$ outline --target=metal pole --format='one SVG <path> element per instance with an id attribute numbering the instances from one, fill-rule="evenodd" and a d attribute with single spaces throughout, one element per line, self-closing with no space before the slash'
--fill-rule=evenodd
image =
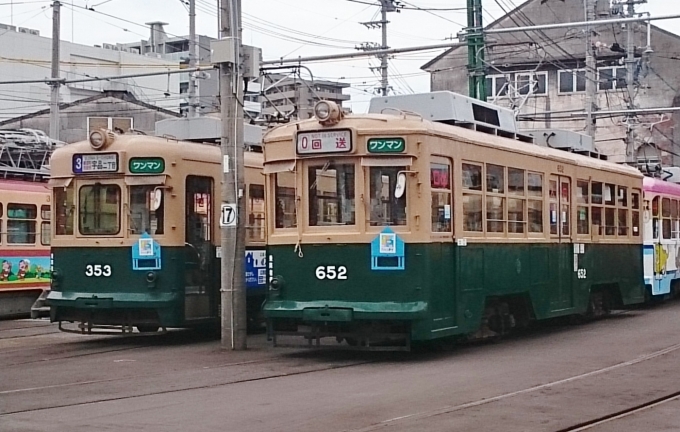
<path id="1" fill-rule="evenodd" d="M 586 134 L 594 138 L 596 134 L 596 127 L 595 120 L 593 113 L 597 108 L 597 88 L 596 63 L 595 52 L 592 40 L 592 27 L 588 26 L 586 29 L 586 69 L 585 73 L 586 87 L 586 101 L 585 105 L 586 117 Z M 595 12 L 595 0 L 584 0 L 586 19 L 587 22 L 592 22 L 596 19 Z"/>
<path id="2" fill-rule="evenodd" d="M 243 85 L 239 69 L 241 41 L 241 0 L 221 0 L 222 38 L 231 38 L 234 44 L 234 57 L 237 64 L 221 63 L 220 68 L 220 90 L 222 129 L 221 147 L 223 156 L 222 204 L 237 205 L 236 226 L 222 226 L 221 235 L 222 254 L 221 261 L 222 268 L 221 277 L 221 319 L 222 347 L 226 349 L 241 350 L 246 349 L 246 333 L 247 327 L 245 300 L 245 223 L 243 161 L 243 114 L 239 99 L 243 94 Z"/>
<path id="3" fill-rule="evenodd" d="M 196 25 L 196 19 L 195 0 L 189 0 L 189 17 L 190 21 L 189 52 L 189 68 L 195 68 L 197 61 Z M 188 117 L 196 117 L 197 104 L 196 101 L 197 85 L 195 73 L 189 73 L 188 104 L 189 104 Z"/>
<path id="4" fill-rule="evenodd" d="M 467 37 L 468 57 L 469 91 L 469 96 L 478 99 L 485 101 L 487 99 L 486 88 L 485 65 L 484 61 L 485 57 L 485 41 L 483 25 L 482 4 L 482 0 L 467 0 L 468 24 L 468 33 Z"/>
<path id="5" fill-rule="evenodd" d="M 628 108 L 632 110 L 635 108 L 634 80 L 635 54 L 634 29 L 633 23 L 626 24 L 627 42 L 626 48 L 627 56 L 625 61 L 627 72 L 626 79 L 628 99 Z M 629 163 L 635 162 L 634 154 L 635 152 L 635 133 L 633 124 L 627 122 L 626 147 L 626 162 Z M 628 17 L 633 17 L 635 13 L 635 0 L 628 0 L 627 5 L 627 13 Z M 634 115 L 628 118 L 631 122 Z"/>
<path id="6" fill-rule="evenodd" d="M 388 5 L 392 0 L 381 0 L 381 19 L 382 41 L 381 49 L 386 51 L 389 47 L 387 45 L 387 26 L 388 22 L 387 19 Z M 383 96 L 387 96 L 388 92 L 388 58 L 387 54 L 382 53 L 384 54 L 380 54 L 381 64 L 381 92 Z"/>
<path id="7" fill-rule="evenodd" d="M 60 11 L 61 3 L 57 0 L 52 3 L 53 13 L 52 47 L 51 78 L 58 80 L 60 76 Z M 50 83 L 51 89 L 50 112 L 50 120 L 49 135 L 52 140 L 59 140 L 60 126 L 59 99 L 59 95 L 60 81 L 53 81 Z"/>

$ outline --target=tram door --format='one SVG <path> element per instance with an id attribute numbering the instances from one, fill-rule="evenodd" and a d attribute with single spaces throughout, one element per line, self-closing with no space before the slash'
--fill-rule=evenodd
<path id="1" fill-rule="evenodd" d="M 550 230 L 551 238 L 558 241 L 556 246 L 550 248 L 550 258 L 549 262 L 551 278 L 550 302 L 552 311 L 567 309 L 573 307 L 573 289 L 572 285 L 573 275 L 573 248 L 571 244 L 571 178 L 551 174 L 549 181 L 549 206 Z"/>
<path id="2" fill-rule="evenodd" d="M 213 230 L 212 223 L 213 201 L 213 182 L 211 177 L 188 176 L 186 180 L 185 233 L 185 246 L 184 250 L 185 264 L 185 281 L 184 285 L 185 293 L 185 319 L 189 320 L 211 317 L 211 305 L 214 300 L 213 280 L 212 276 L 214 264 L 212 249 L 212 242 Z"/>

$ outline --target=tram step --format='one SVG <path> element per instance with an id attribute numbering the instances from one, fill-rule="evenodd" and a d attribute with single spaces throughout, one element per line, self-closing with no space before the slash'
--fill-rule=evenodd
<path id="1" fill-rule="evenodd" d="M 36 300 L 31 307 L 31 318 L 34 319 L 50 316 L 50 309 L 46 302 L 46 298 L 49 293 L 49 290 L 44 290 Z"/>

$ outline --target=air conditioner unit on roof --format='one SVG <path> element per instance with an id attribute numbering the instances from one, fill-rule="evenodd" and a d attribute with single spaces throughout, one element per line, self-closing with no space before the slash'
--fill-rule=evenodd
<path id="1" fill-rule="evenodd" d="M 29 34 L 30 32 L 28 28 L 19 27 L 18 30 L 19 33 L 24 33 Z"/>

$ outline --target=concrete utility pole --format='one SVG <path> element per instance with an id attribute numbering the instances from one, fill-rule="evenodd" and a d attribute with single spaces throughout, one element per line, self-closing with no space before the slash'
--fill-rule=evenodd
<path id="1" fill-rule="evenodd" d="M 586 116 L 586 134 L 594 139 L 596 134 L 596 121 L 592 113 L 597 110 L 597 75 L 595 51 L 592 37 L 593 33 L 593 28 L 589 26 L 586 29 L 586 66 L 585 70 L 586 100 L 585 106 Z M 587 22 L 593 22 L 596 18 L 595 9 L 597 0 L 584 0 L 585 13 Z"/>
<path id="2" fill-rule="evenodd" d="M 227 349 L 242 350 L 247 348 L 246 339 L 247 324 L 246 313 L 245 273 L 245 227 L 243 143 L 243 131 L 244 127 L 243 110 L 239 101 L 243 100 L 243 83 L 240 70 L 241 34 L 241 0 L 221 0 L 221 39 L 229 39 L 233 44 L 233 55 L 234 63 L 220 63 L 220 91 L 222 130 L 221 146 L 223 157 L 222 207 L 224 212 L 225 205 L 237 207 L 236 218 L 234 225 L 227 223 L 221 230 L 222 264 L 221 283 L 221 321 L 222 347 Z"/>
<path id="3" fill-rule="evenodd" d="M 52 3 L 53 13 L 52 45 L 51 78 L 58 80 L 60 77 L 60 11 L 61 3 L 57 0 Z M 59 97 L 60 81 L 51 81 L 50 120 L 49 135 L 52 140 L 59 140 L 60 128 Z"/>
<path id="4" fill-rule="evenodd" d="M 467 0 L 468 25 L 466 39 L 467 37 L 468 57 L 469 91 L 470 97 L 485 101 L 487 100 L 487 95 L 485 69 L 485 40 L 483 28 L 482 0 Z"/>
<path id="5" fill-rule="evenodd" d="M 381 19 L 382 41 L 381 49 L 385 50 L 389 49 L 387 42 L 387 26 L 388 22 L 387 17 L 387 13 L 396 11 L 396 7 L 393 0 L 381 0 Z M 387 96 L 389 91 L 388 70 L 388 54 L 380 54 L 381 64 L 381 92 L 382 96 Z"/>
<path id="6" fill-rule="evenodd" d="M 189 38 L 189 68 L 196 68 L 198 56 L 196 38 L 196 17 L 195 0 L 189 0 L 190 35 Z M 189 106 L 188 117 L 195 117 L 196 115 L 198 105 L 196 100 L 197 88 L 197 81 L 194 73 L 190 73 L 189 76 L 188 101 Z"/>
<path id="7" fill-rule="evenodd" d="M 635 68 L 636 64 L 635 55 L 634 26 L 633 22 L 626 24 L 627 41 L 626 46 L 626 79 L 628 106 L 629 109 L 635 109 Z M 626 162 L 630 164 L 636 162 L 635 153 L 636 148 L 635 141 L 635 134 L 634 121 L 635 115 L 628 116 L 626 143 Z M 632 19 L 635 15 L 635 5 L 646 3 L 646 0 L 627 0 L 627 17 Z"/>

